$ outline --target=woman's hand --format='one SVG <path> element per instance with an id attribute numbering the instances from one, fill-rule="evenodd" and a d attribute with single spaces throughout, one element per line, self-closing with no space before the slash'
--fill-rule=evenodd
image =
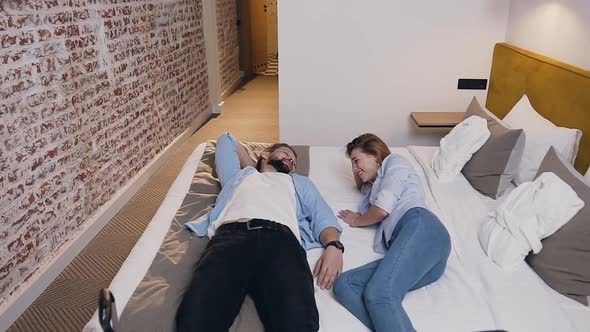
<path id="1" fill-rule="evenodd" d="M 338 214 L 338 218 L 339 218 L 352 227 L 356 227 L 358 219 L 361 215 L 359 213 L 351 211 L 352 210 L 340 210 Z"/>

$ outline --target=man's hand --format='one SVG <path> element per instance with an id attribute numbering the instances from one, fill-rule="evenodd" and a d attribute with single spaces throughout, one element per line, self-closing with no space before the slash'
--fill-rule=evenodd
<path id="1" fill-rule="evenodd" d="M 339 218 L 352 227 L 354 227 L 359 226 L 357 222 L 360 215 L 359 213 L 354 212 L 350 210 L 340 210 L 338 214 L 338 218 Z"/>
<path id="2" fill-rule="evenodd" d="M 317 283 L 320 287 L 320 289 L 330 289 L 332 286 L 337 276 L 338 276 L 342 273 L 343 263 L 343 254 L 340 250 L 333 246 L 328 246 L 324 251 L 322 255 L 316 264 L 314 271 L 314 277 L 317 277 Z"/>

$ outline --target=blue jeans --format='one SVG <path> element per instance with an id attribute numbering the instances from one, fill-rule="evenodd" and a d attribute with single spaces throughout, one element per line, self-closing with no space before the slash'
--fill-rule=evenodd
<path id="1" fill-rule="evenodd" d="M 450 237 L 445 227 L 435 215 L 426 209 L 422 208 L 414 208 L 406 212 L 396 226 L 389 244 L 389 249 L 383 258 L 343 273 L 336 281 L 333 287 L 336 299 L 370 329 L 376 331 L 415 331 L 413 326 L 402 305 L 402 301 L 408 292 L 425 286 L 439 279 L 446 267 L 447 260 L 451 249 Z"/>

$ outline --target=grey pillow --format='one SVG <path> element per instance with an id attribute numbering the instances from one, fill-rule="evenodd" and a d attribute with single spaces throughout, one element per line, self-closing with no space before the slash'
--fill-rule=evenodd
<path id="1" fill-rule="evenodd" d="M 502 196 L 506 190 L 512 187 L 511 182 L 515 175 L 524 151 L 525 143 L 525 132 L 521 129 L 510 129 L 501 124 L 499 119 L 494 115 L 481 107 L 476 98 L 474 96 L 465 114 L 464 119 L 474 115 L 487 119 L 488 124 L 488 128 L 491 134 L 487 141 L 472 157 L 465 165 L 462 171 L 463 174 L 473 187 L 484 195 L 494 198 Z"/>
<path id="2" fill-rule="evenodd" d="M 544 158 L 537 173 L 536 177 L 545 172 L 553 172 L 573 188 L 579 197 L 584 201 L 585 205 L 572 219 L 552 235 L 541 241 L 543 246 L 539 254 L 530 254 L 527 258 L 528 263 L 547 284 L 560 293 L 586 305 L 589 303 L 587 298 L 590 294 L 590 188 L 584 181 L 582 176 L 567 162 L 562 161 L 555 149 L 551 147 Z"/>

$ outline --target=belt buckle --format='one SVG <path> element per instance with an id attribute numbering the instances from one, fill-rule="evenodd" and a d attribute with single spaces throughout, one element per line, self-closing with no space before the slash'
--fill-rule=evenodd
<path id="1" fill-rule="evenodd" d="M 264 227 L 262 225 L 258 226 L 251 226 L 250 221 L 251 223 L 251 220 L 246 222 L 247 230 L 247 231 L 261 229 Z"/>

